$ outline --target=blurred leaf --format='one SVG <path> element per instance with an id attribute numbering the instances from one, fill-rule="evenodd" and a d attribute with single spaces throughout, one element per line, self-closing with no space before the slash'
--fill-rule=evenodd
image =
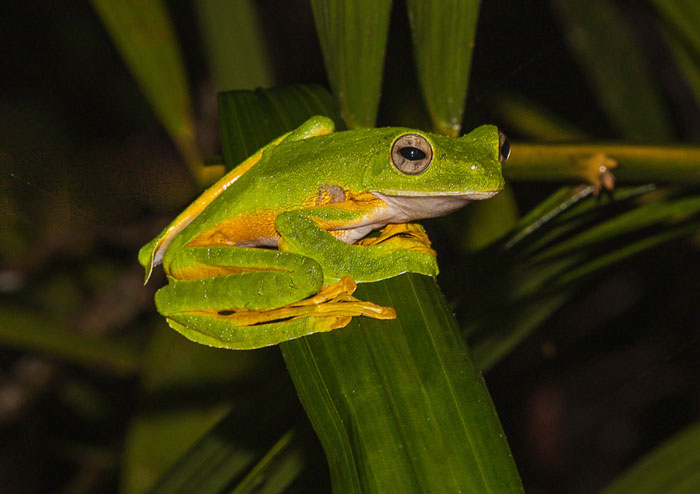
<path id="1" fill-rule="evenodd" d="M 650 0 L 666 23 L 662 30 L 670 49 L 694 96 L 696 105 L 700 107 L 700 34 L 697 29 L 700 24 L 700 4 L 693 0 Z"/>
<path id="2" fill-rule="evenodd" d="M 665 494 L 694 494 L 700 491 L 700 442 L 700 424 L 696 423 L 685 429 L 641 459 L 602 491 L 603 494 L 654 494 L 663 492 Z"/>
<path id="3" fill-rule="evenodd" d="M 480 253 L 451 275 L 460 279 L 480 279 L 477 287 L 461 283 L 462 291 L 457 312 L 466 334 L 474 348 L 474 359 L 482 370 L 488 370 L 581 289 L 582 285 L 601 275 L 605 269 L 634 255 L 675 239 L 689 236 L 700 230 L 700 196 L 684 193 L 652 195 L 649 187 L 624 188 L 616 191 L 616 200 L 601 203 L 590 195 L 591 187 L 575 190 L 561 189 L 523 218 L 514 232 L 512 239 L 504 243 L 506 251 L 494 246 Z"/>
<path id="4" fill-rule="evenodd" d="M 289 431 L 282 436 L 256 465 L 254 469 L 237 485 L 231 494 L 262 493 L 274 494 L 285 491 L 302 469 L 303 461 L 299 452 L 291 448 L 294 435 L 293 431 Z"/>
<path id="5" fill-rule="evenodd" d="M 587 134 L 542 106 L 520 95 L 500 93 L 490 101 L 491 105 L 495 110 L 500 127 L 514 130 L 525 137 L 549 141 L 576 141 L 588 138 Z"/>
<path id="6" fill-rule="evenodd" d="M 350 2 L 342 0 L 311 0 L 317 30 L 331 87 L 340 104 L 341 113 L 348 128 L 373 127 L 376 119 L 383 73 L 385 52 L 391 9 L 391 0 L 355 0 Z"/>
<path id="7" fill-rule="evenodd" d="M 259 89 L 255 91 L 233 91 L 220 93 L 218 97 L 219 111 L 219 124 L 224 160 L 228 169 L 233 168 L 249 156 L 275 138 L 284 133 L 295 128 L 310 117 L 316 115 L 327 115 L 336 122 L 336 130 L 342 130 L 342 121 L 332 96 L 322 86 L 298 84 L 269 89 Z"/>
<path id="8" fill-rule="evenodd" d="M 418 78 L 422 91 L 434 128 L 441 134 L 457 137 L 461 133 L 462 119 L 466 99 L 480 0 L 443 0 L 438 2 L 429 0 L 407 0 L 407 7 L 413 35 L 414 53 Z"/>
<path id="9" fill-rule="evenodd" d="M 684 77 L 684 81 L 689 87 L 695 100 L 696 106 L 700 108 L 700 53 L 693 53 L 679 38 L 678 33 L 672 33 L 666 30 L 664 34 L 667 42 L 677 64 Z"/>
<path id="10" fill-rule="evenodd" d="M 700 195 L 666 202 L 656 202 L 640 206 L 594 225 L 590 226 L 583 231 L 559 242 L 546 249 L 540 249 L 530 258 L 530 262 L 537 262 L 545 258 L 559 258 L 564 255 L 582 249 L 589 249 L 591 245 L 633 232 L 664 221 L 679 221 L 700 212 Z"/>
<path id="11" fill-rule="evenodd" d="M 164 473 L 182 455 L 208 430 L 222 418 L 230 408 L 240 390 L 234 383 L 243 381 L 258 372 L 266 352 L 231 352 L 197 345 L 182 337 L 161 323 L 153 336 L 142 376 L 143 396 L 140 411 L 132 420 L 126 437 L 120 491 L 126 494 L 147 492 Z"/>
<path id="12" fill-rule="evenodd" d="M 120 375 L 129 375 L 137 372 L 141 363 L 141 355 L 135 348 L 101 337 L 86 336 L 69 330 L 55 320 L 32 311 L 4 306 L 0 311 L 0 346 L 8 348 L 13 348 L 33 352 L 92 369 L 100 369 Z"/>
<path id="13" fill-rule="evenodd" d="M 606 0 L 591 2 L 587 0 L 550 0 L 573 52 L 579 62 L 582 71 L 592 87 L 599 103 L 614 127 L 623 137 L 667 142 L 673 135 L 669 116 L 646 57 L 629 26 L 628 19 L 623 16 L 613 2 Z"/>
<path id="14" fill-rule="evenodd" d="M 289 402 L 296 399 L 293 393 L 282 390 L 279 381 L 264 386 L 245 399 L 237 402 L 232 411 L 192 446 L 168 471 L 150 492 L 157 493 L 195 492 L 201 494 L 227 492 L 241 493 L 246 492 L 259 492 L 263 485 L 277 485 L 281 488 L 275 492 L 284 492 L 284 488 L 296 478 L 303 469 L 304 463 L 303 454 L 294 433 L 289 429 L 293 424 L 294 416 L 282 412 L 291 408 Z M 275 407 L 268 407 L 261 410 L 261 404 L 275 403 Z M 288 386 L 287 379 L 282 379 L 281 383 Z"/>
<path id="15" fill-rule="evenodd" d="M 273 69 L 256 9 L 256 2 L 252 0 L 199 0 L 193 4 L 197 12 L 204 45 L 216 91 L 239 89 L 254 89 L 262 86 L 267 87 L 273 84 Z"/>
<path id="16" fill-rule="evenodd" d="M 461 246 L 464 251 L 471 252 L 481 249 L 509 233 L 518 219 L 518 210 L 513 191 L 508 185 L 505 190 L 489 201 L 475 201 L 468 205 L 464 212 L 460 213 L 461 221 L 460 225 L 461 237 Z"/>
<path id="17" fill-rule="evenodd" d="M 188 84 L 178 44 L 174 35 L 170 17 L 161 0 L 90 0 L 93 6 L 112 38 L 115 45 L 143 92 L 159 120 L 165 127 L 181 153 L 193 176 L 200 183 L 206 182 L 206 172 L 202 165 L 199 151 L 195 140 L 193 115 Z"/>
<path id="18" fill-rule="evenodd" d="M 700 3 L 694 0 L 650 0 L 650 3 L 655 6 L 658 11 L 667 22 L 688 44 L 696 56 L 700 55 L 700 31 L 697 30 L 700 25 Z"/>

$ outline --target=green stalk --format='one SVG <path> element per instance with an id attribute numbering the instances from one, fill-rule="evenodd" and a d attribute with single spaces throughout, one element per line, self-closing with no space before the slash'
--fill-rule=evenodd
<path id="1" fill-rule="evenodd" d="M 434 279 L 416 274 L 407 274 L 376 283 L 361 284 L 356 297 L 396 308 L 399 317 L 391 322 L 356 317 L 347 328 L 283 343 L 280 347 L 302 403 L 322 443 L 329 462 L 334 493 L 423 492 L 524 492 L 502 429 L 481 374 L 474 364 L 453 317 Z"/>
<path id="2" fill-rule="evenodd" d="M 600 178 L 600 164 L 611 168 L 616 179 L 623 182 L 635 182 L 639 183 L 658 182 L 691 184 L 700 183 L 700 146 L 682 145 L 661 145 L 602 143 L 566 144 L 568 143 L 536 144 L 518 142 L 512 144 L 511 156 L 504 168 L 504 175 L 508 180 L 521 181 L 586 181 L 595 185 Z M 614 159 L 612 163 L 604 158 Z"/>

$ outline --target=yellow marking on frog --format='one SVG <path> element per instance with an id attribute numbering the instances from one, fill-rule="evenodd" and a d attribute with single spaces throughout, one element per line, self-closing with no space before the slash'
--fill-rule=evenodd
<path id="1" fill-rule="evenodd" d="M 390 248 L 388 250 L 411 250 L 426 253 L 436 258 L 436 253 L 431 247 L 431 243 L 423 227 L 416 223 L 403 223 L 401 224 L 389 224 L 382 230 L 378 236 L 366 237 L 356 243 L 363 246 L 382 245 Z"/>
<path id="2" fill-rule="evenodd" d="M 216 226 L 200 234 L 188 243 L 187 247 L 225 245 L 268 245 L 274 243 L 279 236 L 275 228 L 275 222 L 278 212 L 268 210 L 249 214 L 236 216 L 219 222 Z"/>
<path id="3" fill-rule="evenodd" d="M 151 259 L 158 259 L 162 254 L 172 239 L 185 228 L 224 191 L 261 160 L 264 150 L 272 146 L 276 146 L 287 137 L 289 132 L 271 142 L 268 146 L 259 150 L 217 181 L 176 217 L 158 241 L 151 254 Z"/>
<path id="4" fill-rule="evenodd" d="M 332 234 L 337 235 L 334 231 L 339 230 L 350 229 L 354 226 L 363 224 L 367 217 L 372 215 L 379 214 L 381 210 L 388 207 L 385 202 L 369 192 L 361 192 L 357 193 L 349 191 L 345 191 L 345 200 L 341 202 L 336 202 L 329 204 L 329 207 L 335 208 L 354 213 L 360 213 L 353 220 L 344 219 L 330 220 L 315 218 L 312 219 L 322 228 Z"/>
<path id="5" fill-rule="evenodd" d="M 225 275 L 232 275 L 253 272 L 272 271 L 292 273 L 290 270 L 273 267 L 253 267 L 231 266 L 218 266 L 201 264 L 203 265 L 175 268 L 171 266 L 168 274 L 178 280 L 190 280 L 208 278 Z"/>
<path id="6" fill-rule="evenodd" d="M 390 307 L 384 307 L 366 301 L 362 301 L 352 296 L 357 286 L 356 282 L 349 276 L 345 276 L 340 280 L 328 286 L 324 286 L 317 294 L 305 299 L 276 309 L 262 310 L 233 309 L 229 311 L 195 311 L 191 313 L 211 316 L 231 322 L 235 326 L 244 326 L 263 325 L 267 323 L 280 323 L 306 317 L 323 318 L 323 332 L 347 326 L 353 317 L 360 316 L 365 316 L 377 319 L 396 319 L 396 311 Z"/>
<path id="7" fill-rule="evenodd" d="M 371 205 L 384 204 L 386 203 L 370 192 L 359 192 L 345 191 L 345 202 L 350 202 L 356 204 L 357 206 L 364 205 Z"/>

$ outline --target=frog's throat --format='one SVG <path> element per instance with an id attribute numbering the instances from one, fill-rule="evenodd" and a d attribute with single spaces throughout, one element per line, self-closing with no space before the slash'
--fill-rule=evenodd
<path id="1" fill-rule="evenodd" d="M 448 192 L 443 192 L 438 195 L 421 195 L 420 193 L 394 194 L 390 192 L 372 192 L 388 205 L 387 213 L 391 218 L 391 223 L 401 223 L 442 216 L 461 208 L 473 200 L 487 199 L 497 194 L 500 190 L 488 191 Z"/>
<path id="2" fill-rule="evenodd" d="M 481 191 L 452 193 L 447 192 L 431 195 L 414 193 L 403 195 L 374 191 L 370 193 L 353 194 L 346 191 L 346 197 L 355 204 L 355 209 L 364 207 L 366 211 L 355 221 L 342 224 L 330 224 L 326 222 L 317 221 L 319 225 L 340 240 L 349 244 L 354 244 L 374 230 L 383 229 L 386 225 L 408 223 L 424 219 L 442 216 L 461 208 L 473 200 L 484 199 L 494 196 L 500 191 Z"/>

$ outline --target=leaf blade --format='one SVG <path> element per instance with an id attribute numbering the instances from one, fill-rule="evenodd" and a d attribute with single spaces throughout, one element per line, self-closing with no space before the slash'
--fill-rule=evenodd
<path id="1" fill-rule="evenodd" d="M 350 2 L 339 0 L 311 0 L 314 18 L 328 76 L 332 90 L 339 102 L 342 115 L 349 128 L 373 127 L 376 119 L 378 108 L 383 73 L 386 44 L 392 1 L 388 0 L 357 0 Z"/>
<path id="2" fill-rule="evenodd" d="M 455 137 L 460 134 L 466 98 L 480 2 L 479 0 L 448 0 L 437 2 L 426 0 L 408 0 L 407 5 L 413 38 L 414 54 L 418 78 L 433 126 L 439 133 Z"/>
<path id="3" fill-rule="evenodd" d="M 167 10 L 161 0 L 90 0 L 93 6 L 112 38 L 117 49 L 146 97 L 158 119 L 169 133 L 189 168 L 193 176 L 200 184 L 207 180 L 199 149 L 195 139 L 195 128 L 189 87 L 180 51 Z"/>

